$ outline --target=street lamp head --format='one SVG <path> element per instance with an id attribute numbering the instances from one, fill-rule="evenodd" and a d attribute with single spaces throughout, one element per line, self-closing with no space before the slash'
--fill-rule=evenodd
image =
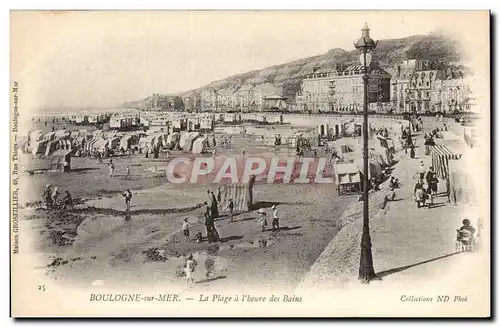
<path id="1" fill-rule="evenodd" d="M 362 30 L 362 35 L 360 39 L 358 39 L 358 41 L 354 43 L 355 48 L 359 50 L 364 52 L 368 52 L 375 49 L 377 45 L 378 41 L 375 41 L 370 37 L 369 32 L 370 30 L 367 25 L 366 22 Z"/>
<path id="2" fill-rule="evenodd" d="M 371 54 L 367 52 L 366 54 L 362 53 L 359 58 L 361 65 L 364 65 L 366 59 L 366 66 L 369 67 L 372 60 L 372 56 Z"/>

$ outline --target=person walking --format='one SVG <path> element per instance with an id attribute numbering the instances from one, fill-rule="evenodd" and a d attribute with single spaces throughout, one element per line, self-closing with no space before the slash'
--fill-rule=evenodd
<path id="1" fill-rule="evenodd" d="M 210 193 L 211 199 L 211 204 L 212 216 L 214 219 L 218 217 L 219 217 L 219 215 L 218 202 L 216 197 L 212 190 Z"/>
<path id="2" fill-rule="evenodd" d="M 419 176 L 420 180 L 424 180 L 425 176 L 426 170 L 423 160 L 421 160 L 419 170 Z"/>
<path id="3" fill-rule="evenodd" d="M 259 215 L 259 217 L 258 222 L 261 229 L 261 232 L 264 232 L 267 225 L 267 222 L 265 209 L 261 208 L 257 211 Z"/>
<path id="4" fill-rule="evenodd" d="M 272 223 L 272 231 L 278 231 L 279 233 L 280 228 L 279 224 L 279 220 L 278 211 L 275 204 L 274 206 L 273 204 L 272 209 L 273 218 Z"/>
<path id="5" fill-rule="evenodd" d="M 45 205 L 46 209 L 48 209 L 52 208 L 53 204 L 52 198 L 52 194 L 51 185 L 49 184 L 47 184 L 43 193 L 43 198 Z"/>
<path id="6" fill-rule="evenodd" d="M 192 254 L 190 254 L 187 259 L 186 262 L 184 272 L 185 270 L 186 282 L 186 289 L 190 286 L 195 283 L 194 277 L 194 273 L 196 269 L 197 263 L 194 259 Z"/>
<path id="7" fill-rule="evenodd" d="M 130 190 L 128 189 L 121 195 L 123 196 L 125 200 L 126 210 L 127 214 L 131 213 L 130 212 L 130 209 L 132 194 Z"/>
<path id="8" fill-rule="evenodd" d="M 425 195 L 422 181 L 420 180 L 418 180 L 414 188 L 414 197 L 415 201 L 417 204 L 417 208 L 419 208 L 422 206 L 420 205 L 425 206 Z"/>
<path id="9" fill-rule="evenodd" d="M 213 219 L 211 214 L 212 212 L 211 208 L 207 202 L 204 202 L 204 215 L 207 238 L 208 243 L 210 243 L 214 242 L 214 234 L 212 226 L 213 227 L 214 226 Z"/>
<path id="10" fill-rule="evenodd" d="M 218 185 L 217 192 L 217 202 L 220 203 L 221 203 L 222 197 L 221 191 L 221 187 L 219 186 Z"/>
<path id="11" fill-rule="evenodd" d="M 432 166 L 430 166 L 426 176 L 426 181 L 428 185 L 428 193 L 430 194 L 431 198 L 431 203 L 434 196 L 437 196 L 438 185 L 439 181 L 434 171 Z"/>
<path id="12" fill-rule="evenodd" d="M 183 219 L 182 228 L 183 235 L 185 239 L 186 242 L 190 242 L 190 227 L 191 227 L 189 223 L 188 224 L 188 219 L 187 217 Z"/>
<path id="13" fill-rule="evenodd" d="M 130 178 L 130 167 L 128 164 L 126 167 L 126 177 L 129 178 Z"/>
<path id="14" fill-rule="evenodd" d="M 229 199 L 229 203 L 228 204 L 226 210 L 228 210 L 229 223 L 232 223 L 233 221 L 233 216 L 234 204 L 232 199 L 233 198 Z"/>
<path id="15" fill-rule="evenodd" d="M 110 162 L 108 164 L 109 172 L 109 176 L 112 177 L 113 177 L 114 173 L 114 171 L 115 167 L 113 162 L 112 161 L 111 159 Z"/>

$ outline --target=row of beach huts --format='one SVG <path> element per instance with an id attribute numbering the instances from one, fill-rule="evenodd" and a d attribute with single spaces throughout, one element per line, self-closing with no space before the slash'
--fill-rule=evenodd
<path id="1" fill-rule="evenodd" d="M 114 130 L 104 131 L 100 130 L 96 130 L 92 132 L 83 129 L 78 131 L 73 131 L 59 130 L 54 132 L 44 133 L 40 130 L 31 131 L 23 145 L 23 152 L 31 154 L 36 157 L 41 157 L 48 158 L 54 153 L 59 150 L 64 150 L 71 151 L 73 156 L 86 156 L 98 153 L 103 157 L 121 155 L 129 153 L 141 153 L 152 152 L 159 149 L 175 149 L 193 152 L 194 153 L 204 153 L 214 144 L 215 140 L 214 136 L 197 132 L 191 132 L 187 131 L 168 133 L 160 131 L 146 132 L 141 131 L 121 132 Z"/>

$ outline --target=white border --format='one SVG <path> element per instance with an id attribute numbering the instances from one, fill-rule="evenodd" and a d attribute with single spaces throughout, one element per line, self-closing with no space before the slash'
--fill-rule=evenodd
<path id="1" fill-rule="evenodd" d="M 291 10 L 310 9 L 318 10 L 333 9 L 341 10 L 352 9 L 358 10 L 367 9 L 387 10 L 392 9 L 419 9 L 423 10 L 450 9 L 466 10 L 477 9 L 492 9 L 493 13 L 499 13 L 500 1 L 475 0 L 465 2 L 451 1 L 421 0 L 417 2 L 390 1 L 380 2 L 352 0 L 343 2 L 327 3 L 323 1 L 315 0 L 301 1 L 291 0 L 279 2 L 272 2 L 268 0 L 237 1 L 222 1 L 218 0 L 202 1 L 185 0 L 166 4 L 162 1 L 143 0 L 139 1 L 116 1 L 88 0 L 86 1 L 45 1 L 41 3 L 37 1 L 2 1 L 0 5 L 2 26 L 1 41 L 4 51 L 4 65 L 2 65 L 2 104 L 8 108 L 10 107 L 9 78 L 9 10 L 47 9 L 95 9 L 106 10 L 117 9 L 121 10 L 132 9 L 140 10 L 157 9 L 234 9 L 287 9 Z M 2 210 L 7 214 L 2 220 L 3 226 L 2 230 L 5 236 L 3 244 L 8 247 L 9 221 L 8 217 L 9 199 L 9 177 L 7 173 L 10 169 L 10 153 L 4 150 L 4 158 L 1 162 L 2 180 L 3 190 L 0 198 Z M 10 301 L 9 293 L 4 291 L 2 297 L 3 319 L 2 323 L 13 324 L 14 320 L 8 318 Z M 4 268 L 2 272 L 2 279 L 6 285 L 9 281 L 9 266 L 5 263 L 9 262 L 9 249 L 4 249 L 0 253 Z M 9 126 L 10 120 L 10 114 L 8 119 L 0 119 L 0 129 L 4 135 L 5 139 L 10 140 Z M 103 322 L 91 322 L 95 325 L 103 326 L 113 322 L 104 320 Z M 495 78 L 496 89 L 492 90 L 492 94 L 500 94 L 497 79 Z M 219 326 L 221 321 L 206 323 L 206 325 Z M 497 113 L 493 129 L 500 125 Z M 494 235 L 500 235 L 497 221 Z M 496 194 L 495 203 L 500 203 L 500 195 Z M 58 325 L 68 326 L 71 322 L 65 321 Z M 267 323 L 259 322 L 259 324 L 277 324 L 276 320 Z M 456 321 L 450 321 L 443 324 L 455 325 Z M 498 101 L 496 99 L 492 108 L 497 108 Z M 498 44 L 498 34 L 495 33 L 495 43 Z M 497 246 L 492 253 L 498 253 L 498 240 Z M 179 324 L 170 320 L 169 324 Z M 425 322 L 431 325 L 438 322 Z M 333 322 L 338 325 L 346 322 Z M 492 60 L 498 59 L 497 53 Z M 23 322 L 28 325 L 34 322 Z M 499 179 L 495 178 L 495 186 Z M 405 322 L 397 322 L 402 325 Z"/>

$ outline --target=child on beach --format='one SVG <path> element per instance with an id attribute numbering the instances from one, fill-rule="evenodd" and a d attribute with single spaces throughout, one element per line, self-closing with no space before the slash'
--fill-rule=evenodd
<path id="1" fill-rule="evenodd" d="M 190 284 L 194 284 L 195 283 L 194 278 L 194 272 L 196 268 L 197 263 L 194 259 L 192 254 L 190 254 L 187 259 L 185 267 L 186 281 L 186 288 L 188 288 Z"/>
<path id="2" fill-rule="evenodd" d="M 113 177 L 114 173 L 114 171 L 115 167 L 113 162 L 112 161 L 111 159 L 108 165 L 109 171 L 109 176 L 112 177 Z"/>
<path id="3" fill-rule="evenodd" d="M 186 242 L 190 242 L 190 227 L 191 227 L 189 223 L 188 222 L 188 218 L 184 218 L 184 220 L 182 224 L 182 231 Z"/>
<path id="4" fill-rule="evenodd" d="M 259 225 L 261 229 L 261 232 L 264 232 L 267 225 L 267 222 L 265 209 L 262 208 L 257 211 L 259 215 L 259 220 L 258 218 Z"/>

